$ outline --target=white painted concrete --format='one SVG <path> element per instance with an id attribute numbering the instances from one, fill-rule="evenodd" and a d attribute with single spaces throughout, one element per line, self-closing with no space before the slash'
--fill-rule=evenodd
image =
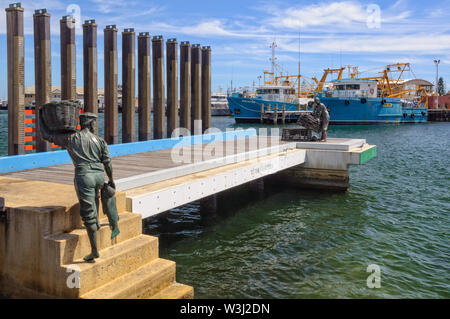
<path id="1" fill-rule="evenodd" d="M 363 147 L 362 146 L 367 143 L 365 139 L 359 139 L 337 138 L 327 138 L 327 142 L 318 142 L 320 141 L 312 142 L 297 142 L 297 148 L 308 149 L 333 150 L 348 151 L 353 148 Z"/>
<path id="2" fill-rule="evenodd" d="M 359 165 L 360 161 L 361 153 L 368 149 L 374 147 L 365 143 L 359 148 L 354 147 L 347 151 L 340 150 L 320 149 L 305 149 L 306 155 L 305 164 L 302 166 L 305 168 L 322 169 L 331 170 L 348 170 L 350 165 Z"/>
<path id="3" fill-rule="evenodd" d="M 311 142 L 312 146 L 306 149 L 303 143 L 294 142 L 278 145 L 253 151 L 200 162 L 123 179 L 117 181 L 118 189 L 127 190 L 127 209 L 135 213 L 141 214 L 143 218 L 149 217 L 171 209 L 206 197 L 245 183 L 297 166 L 306 168 L 330 170 L 348 170 L 349 165 L 359 165 L 361 154 L 374 146 L 366 144 L 364 139 L 330 139 L 326 143 Z"/>
<path id="4" fill-rule="evenodd" d="M 144 174 L 141 174 L 125 178 L 119 179 L 115 182 L 117 189 L 122 191 L 155 183 L 166 180 L 183 176 L 227 165 L 257 158 L 263 156 L 285 152 L 288 150 L 296 148 L 296 142 L 291 142 L 293 143 L 280 144 L 274 146 L 263 148 L 248 152 L 240 153 L 204 161 L 198 162 L 161 170 Z"/>
<path id="5" fill-rule="evenodd" d="M 146 192 L 133 191 L 127 192 L 127 208 L 133 212 L 141 214 L 143 218 L 149 217 L 168 210 L 237 186 L 286 169 L 292 167 L 303 164 L 305 160 L 305 151 L 296 149 L 292 150 L 285 149 L 285 151 L 263 157 L 256 158 L 248 161 L 239 163 L 235 165 L 230 165 L 228 169 L 221 170 L 215 173 L 211 171 L 204 175 L 192 176 L 198 178 L 189 178 L 177 185 Z"/>

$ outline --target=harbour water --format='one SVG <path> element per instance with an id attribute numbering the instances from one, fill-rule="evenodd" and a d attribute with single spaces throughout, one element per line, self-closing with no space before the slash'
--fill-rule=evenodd
<path id="1" fill-rule="evenodd" d="M 221 213 L 213 218 L 201 218 L 198 202 L 144 221 L 144 232 L 160 238 L 161 257 L 177 262 L 177 281 L 194 286 L 196 298 L 363 298 L 367 297 L 408 298 L 450 298 L 450 240 L 448 235 L 450 227 L 450 197 L 448 190 L 450 183 L 449 159 L 450 155 L 450 126 L 446 123 L 417 124 L 365 126 L 330 126 L 329 137 L 364 137 L 369 143 L 377 145 L 378 157 L 364 164 L 350 168 L 350 190 L 345 193 L 332 193 L 324 191 L 277 189 L 268 191 L 258 200 L 249 200 L 245 194 L 229 203 Z M 368 275 L 367 268 L 372 263 L 381 268 L 381 288 L 368 288 L 366 282 Z M 7 113 L 0 110 L 0 155 L 6 155 Z M 222 129 L 236 126 L 230 117 L 214 117 L 212 125 Z M 102 132 L 102 114 L 98 131 Z"/>

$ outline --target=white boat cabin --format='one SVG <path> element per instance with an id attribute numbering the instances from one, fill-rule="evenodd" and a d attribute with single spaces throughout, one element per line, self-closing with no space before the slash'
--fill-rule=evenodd
<path id="1" fill-rule="evenodd" d="M 346 98 L 370 97 L 377 97 L 377 80 L 352 79 L 340 79 L 332 82 L 332 85 L 326 93 L 328 97 Z"/>
<path id="2" fill-rule="evenodd" d="M 227 102 L 227 95 L 223 93 L 219 92 L 217 93 L 212 93 L 211 96 L 211 101 L 214 102 Z"/>
<path id="3" fill-rule="evenodd" d="M 256 89 L 256 98 L 271 101 L 287 102 L 291 100 L 292 100 L 292 96 L 296 94 L 295 89 L 289 86 L 261 86 Z"/>

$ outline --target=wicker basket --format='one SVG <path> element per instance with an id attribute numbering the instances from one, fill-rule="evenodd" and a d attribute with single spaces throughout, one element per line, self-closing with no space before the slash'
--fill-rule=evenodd
<path id="1" fill-rule="evenodd" d="M 284 128 L 282 131 L 282 141 L 311 141 L 312 139 L 312 134 L 311 130 L 303 128 Z"/>
<path id="2" fill-rule="evenodd" d="M 48 103 L 42 106 L 42 114 L 43 120 L 49 130 L 57 132 L 61 132 L 76 131 L 78 123 L 79 114 L 80 106 L 77 102 L 67 101 L 61 101 L 59 102 L 54 102 Z"/>
<path id="3" fill-rule="evenodd" d="M 319 119 L 315 118 L 310 114 L 302 114 L 304 115 L 300 115 L 296 123 L 306 128 L 307 129 L 312 130 L 316 132 L 318 132 L 321 130 L 320 121 Z"/>

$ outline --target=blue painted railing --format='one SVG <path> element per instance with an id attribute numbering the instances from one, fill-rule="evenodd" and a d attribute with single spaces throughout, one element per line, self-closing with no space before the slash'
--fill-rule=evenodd
<path id="1" fill-rule="evenodd" d="M 121 156 L 131 154 L 160 150 L 175 147 L 184 146 L 207 143 L 216 141 L 220 141 L 257 136 L 256 129 L 247 129 L 243 130 L 238 130 L 213 133 L 201 135 L 195 135 L 176 138 L 169 138 L 129 143 L 108 145 L 111 157 Z M 71 163 L 71 159 L 66 150 L 38 153 L 0 157 L 0 173 L 4 173 L 55 165 Z"/>

